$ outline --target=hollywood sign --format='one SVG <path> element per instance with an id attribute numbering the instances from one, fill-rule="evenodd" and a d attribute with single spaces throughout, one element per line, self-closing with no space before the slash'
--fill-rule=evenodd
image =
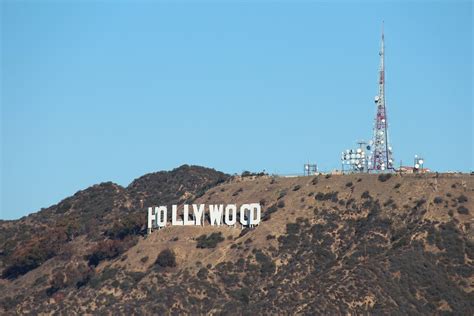
<path id="1" fill-rule="evenodd" d="M 242 227 L 253 227 L 258 225 L 261 220 L 261 207 L 259 203 L 242 204 L 238 211 L 237 204 L 226 204 L 208 205 L 209 222 L 211 226 L 219 226 L 223 224 L 230 226 L 236 226 L 238 217 Z M 181 217 L 178 213 L 178 205 L 172 205 L 171 210 L 171 226 L 203 226 L 205 221 L 205 216 L 206 204 L 192 204 L 192 212 L 190 212 L 190 205 L 184 203 Z M 167 206 L 148 207 L 148 229 L 149 233 L 153 228 L 165 228 L 168 224 L 168 210 Z"/>

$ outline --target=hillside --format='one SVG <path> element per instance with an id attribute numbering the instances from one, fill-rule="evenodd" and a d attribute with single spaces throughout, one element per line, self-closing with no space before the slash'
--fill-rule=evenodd
<path id="1" fill-rule="evenodd" d="M 472 221 L 474 177 L 467 175 L 432 174 L 399 176 L 343 175 L 285 178 L 262 176 L 241 178 L 228 176 L 209 169 L 187 166 L 178 172 L 148 175 L 138 179 L 126 188 L 107 183 L 84 190 L 56 205 L 20 220 L 0 223 L 0 247 L 1 261 L 0 300 L 6 314 L 51 312 L 76 313 L 205 314 L 326 314 L 330 313 L 441 314 L 472 315 L 474 311 L 474 278 L 473 273 L 474 245 Z M 263 222 L 256 228 L 242 230 L 238 227 L 169 227 L 144 236 L 146 206 L 186 202 L 207 204 L 260 202 L 263 207 Z M 188 173 L 198 175 L 189 180 Z"/>

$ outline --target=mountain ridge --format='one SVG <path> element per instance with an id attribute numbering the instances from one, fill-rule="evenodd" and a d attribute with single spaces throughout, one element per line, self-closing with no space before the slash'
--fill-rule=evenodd
<path id="1" fill-rule="evenodd" d="M 143 231 L 146 209 L 141 208 L 131 225 L 127 224 L 128 212 L 119 212 L 126 200 L 114 198 L 114 185 L 106 185 L 99 191 L 106 199 L 88 196 L 101 216 L 105 216 L 102 205 L 116 205 L 116 221 L 100 234 L 72 236 L 55 255 L 23 274 L 0 280 L 0 301 L 6 313 L 44 312 L 95 313 L 131 313 L 264 314 L 364 313 L 473 314 L 473 267 L 474 253 L 472 220 L 473 178 L 468 175 L 431 174 L 419 175 L 325 175 L 289 178 L 259 176 L 224 178 L 211 172 L 212 178 L 205 172 L 198 187 L 193 176 L 184 187 L 194 189 L 194 197 L 183 197 L 180 190 L 182 180 L 175 181 L 176 195 L 158 187 L 171 180 L 167 177 L 154 181 L 146 177 L 132 187 L 137 197 L 128 201 L 133 206 L 145 199 L 148 206 L 168 204 L 201 203 L 205 204 L 259 202 L 262 206 L 262 223 L 254 229 L 243 229 L 223 226 L 185 227 L 170 227 L 145 235 Z M 170 203 L 159 199 L 158 193 L 169 198 Z M 81 206 L 88 209 L 88 203 Z"/>

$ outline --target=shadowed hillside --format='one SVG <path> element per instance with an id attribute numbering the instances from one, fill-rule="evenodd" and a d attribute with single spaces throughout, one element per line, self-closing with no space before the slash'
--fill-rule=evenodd
<path id="1" fill-rule="evenodd" d="M 440 314 L 470 315 L 474 312 L 473 273 L 474 246 L 472 220 L 474 178 L 468 175 L 431 174 L 403 176 L 349 175 L 286 178 L 262 177 L 231 178 L 209 169 L 183 166 L 168 173 L 149 174 L 136 180 L 127 188 L 108 183 L 84 190 L 52 207 L 17 221 L 1 223 L 0 246 L 2 258 L 1 302 L 6 313 L 47 312 L 105 313 L 120 314 L 135 312 L 146 314 L 186 313 L 241 314 L 329 314 L 333 313 Z M 143 236 L 146 211 L 145 206 L 186 202 L 207 204 L 260 202 L 263 207 L 263 221 L 257 228 L 242 230 L 238 227 L 169 227 Z M 26 234 L 19 227 L 26 227 Z"/>
<path id="2" fill-rule="evenodd" d="M 41 265 L 49 259 L 74 256 L 83 252 L 91 252 L 86 249 L 100 241 L 114 250 L 101 256 L 115 257 L 135 243 L 138 235 L 144 235 L 146 215 L 143 211 L 143 205 L 152 205 L 159 202 L 167 204 L 183 202 L 200 196 L 209 188 L 227 180 L 229 176 L 211 169 L 195 166 L 184 165 L 169 172 L 163 171 L 145 175 L 135 180 L 126 188 L 111 182 L 102 183 L 78 192 L 55 205 L 15 221 L 0 221 L 0 267 L 4 279 L 14 279 Z"/>

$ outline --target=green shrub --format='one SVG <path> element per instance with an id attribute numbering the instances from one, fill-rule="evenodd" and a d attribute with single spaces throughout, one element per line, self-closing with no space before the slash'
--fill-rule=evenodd
<path id="1" fill-rule="evenodd" d="M 281 199 L 286 196 L 287 193 L 286 190 L 284 190 L 280 192 L 278 198 L 277 197 L 278 200 Z"/>
<path id="2" fill-rule="evenodd" d="M 241 175 L 241 177 L 249 177 L 253 174 L 249 171 L 243 171 Z"/>
<path id="3" fill-rule="evenodd" d="M 300 229 L 300 225 L 297 223 L 288 223 L 286 226 L 287 235 L 288 234 L 294 234 L 298 233 Z"/>
<path id="4" fill-rule="evenodd" d="M 235 299 L 241 302 L 246 305 L 250 302 L 250 290 L 247 288 L 242 288 L 236 290 L 231 293 L 231 296 Z"/>
<path id="5" fill-rule="evenodd" d="M 461 205 L 461 206 L 458 207 L 457 210 L 459 214 L 461 214 L 465 215 L 469 214 L 469 210 L 465 207 Z"/>
<path id="6" fill-rule="evenodd" d="M 262 276 L 272 275 L 275 271 L 276 268 L 270 257 L 266 255 L 260 250 L 256 251 L 255 256 L 257 262 L 260 263 L 260 272 Z"/>
<path id="7" fill-rule="evenodd" d="M 381 182 L 385 182 L 391 178 L 392 176 L 392 174 L 388 173 L 386 174 L 381 174 L 378 176 L 378 180 Z"/>
<path id="8" fill-rule="evenodd" d="M 175 255 L 173 251 L 169 249 L 164 249 L 166 250 L 161 251 L 157 258 L 155 262 L 155 264 L 161 267 L 175 267 L 176 265 L 176 260 Z"/>
<path id="9" fill-rule="evenodd" d="M 197 238 L 197 243 L 196 248 L 203 248 L 201 249 L 208 248 L 215 248 L 219 242 L 220 242 L 224 241 L 224 237 L 223 237 L 221 232 L 217 232 L 209 235 L 210 236 L 202 235 Z"/>
<path id="10" fill-rule="evenodd" d="M 130 214 L 119 221 L 115 222 L 111 228 L 105 232 L 105 235 L 113 239 L 119 239 L 121 240 L 130 235 L 135 235 L 144 234 L 144 229 L 142 232 L 142 227 L 144 224 L 145 219 L 140 217 L 136 214 Z"/>
<path id="11" fill-rule="evenodd" d="M 203 268 L 200 269 L 197 274 L 197 277 L 202 280 L 207 279 L 208 273 L 208 269 L 203 267 Z"/>
<path id="12" fill-rule="evenodd" d="M 440 197 L 435 197 L 433 201 L 434 201 L 435 204 L 439 204 L 443 202 L 443 199 Z"/>
<path id="13" fill-rule="evenodd" d="M 468 201 L 468 199 L 465 195 L 461 194 L 457 199 L 459 203 L 463 203 Z"/>
<path id="14" fill-rule="evenodd" d="M 268 208 L 266 213 L 270 213 L 269 214 L 276 212 L 278 209 L 278 208 L 276 204 L 271 205 L 269 208 Z"/>
<path id="15" fill-rule="evenodd" d="M 319 201 L 325 201 L 330 200 L 335 203 L 338 202 L 338 192 L 331 192 L 325 193 L 319 192 L 315 195 L 315 199 Z"/>
<path id="16" fill-rule="evenodd" d="M 369 191 L 364 191 L 361 196 L 361 198 L 365 199 L 369 199 L 371 197 Z"/>
<path id="17" fill-rule="evenodd" d="M 96 266 L 102 261 L 106 259 L 111 259 L 115 258 L 124 251 L 123 245 L 120 241 L 114 240 L 107 240 L 105 241 L 100 241 L 97 245 L 93 250 L 91 254 L 87 255 L 86 258 L 90 266 Z"/>

